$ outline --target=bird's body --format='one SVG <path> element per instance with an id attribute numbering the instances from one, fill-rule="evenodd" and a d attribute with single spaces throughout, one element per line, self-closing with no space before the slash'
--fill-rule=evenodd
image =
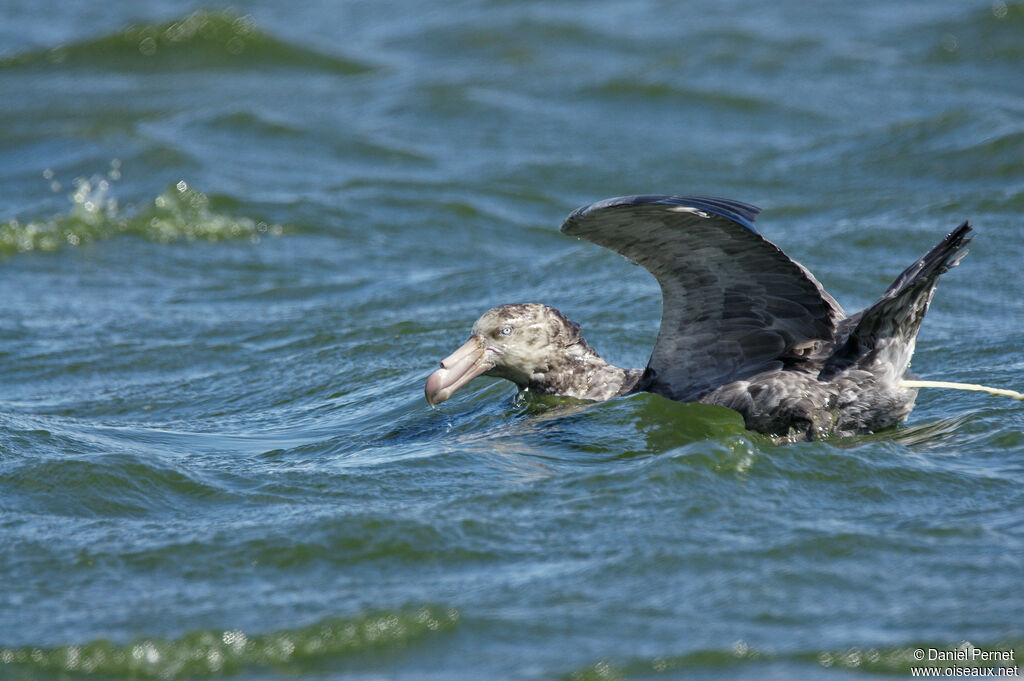
<path id="1" fill-rule="evenodd" d="M 640 391 L 654 392 L 674 400 L 700 402 L 732 408 L 743 415 L 747 428 L 796 440 L 881 430 L 905 420 L 913 407 L 917 391 L 901 385 L 938 278 L 962 257 L 971 229 L 966 222 L 901 274 L 876 303 L 849 317 L 808 271 L 762 237 L 752 226 L 757 209 L 745 203 L 697 197 L 639 196 L 606 200 L 577 210 L 564 223 L 561 231 L 613 249 L 649 270 L 659 282 L 663 296 L 662 325 L 646 369 L 621 369 L 604 361 L 581 336 L 579 326 L 553 308 L 537 303 L 505 305 L 490 310 L 475 323 L 470 340 L 445 361 L 426 383 L 427 400 L 436 405 L 478 374 L 506 378 L 528 391 L 601 401 Z"/>

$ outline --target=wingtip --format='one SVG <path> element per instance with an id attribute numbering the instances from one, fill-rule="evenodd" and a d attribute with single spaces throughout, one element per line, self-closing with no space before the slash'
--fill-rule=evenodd
<path id="1" fill-rule="evenodd" d="M 967 247 L 973 240 L 974 227 L 965 219 L 958 227 L 951 232 L 933 249 L 932 253 L 943 253 L 946 260 L 946 269 L 956 266 L 967 253 Z"/>
<path id="2" fill-rule="evenodd" d="M 964 220 L 950 235 L 951 239 L 959 240 L 964 245 L 968 244 L 973 238 L 974 227 L 970 224 L 969 220 Z"/>
<path id="3" fill-rule="evenodd" d="M 946 271 L 958 265 L 968 252 L 967 246 L 972 242 L 973 238 L 972 234 L 973 228 L 966 219 L 962 224 L 947 236 L 943 243 L 947 244 L 946 248 L 951 255 L 942 271 Z"/>

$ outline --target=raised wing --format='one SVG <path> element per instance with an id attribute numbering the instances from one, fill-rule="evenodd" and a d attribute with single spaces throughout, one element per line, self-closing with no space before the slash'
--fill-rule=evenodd
<path id="1" fill-rule="evenodd" d="M 692 401 L 723 384 L 788 364 L 806 362 L 834 340 L 836 324 L 846 316 L 839 305 L 806 270 L 758 233 L 753 224 L 759 208 L 740 202 L 716 198 L 646 195 L 610 199 L 577 209 L 562 224 L 561 231 L 613 250 L 651 271 L 661 286 L 663 301 L 661 329 L 647 369 L 636 389 L 658 393 L 675 400 Z"/>
<path id="2" fill-rule="evenodd" d="M 957 264 L 966 253 L 966 247 L 971 241 L 972 226 L 965 221 L 925 255 L 903 271 L 878 300 L 868 307 L 845 320 L 837 330 L 837 347 L 823 368 L 822 377 L 829 379 L 852 365 L 877 363 L 889 367 L 893 379 L 899 379 L 905 372 L 915 348 L 915 340 L 931 301 L 939 277 Z"/>

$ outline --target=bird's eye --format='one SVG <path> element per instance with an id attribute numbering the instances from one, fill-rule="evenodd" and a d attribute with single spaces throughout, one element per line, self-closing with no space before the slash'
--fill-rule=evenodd
<path id="1" fill-rule="evenodd" d="M 513 328 L 507 325 L 500 329 L 499 335 L 504 336 L 508 336 L 512 334 Z"/>

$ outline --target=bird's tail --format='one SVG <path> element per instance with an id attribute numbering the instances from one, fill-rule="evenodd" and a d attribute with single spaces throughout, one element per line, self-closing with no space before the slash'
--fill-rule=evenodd
<path id="1" fill-rule="evenodd" d="M 854 365 L 867 367 L 882 362 L 892 374 L 892 380 L 899 380 L 905 372 L 911 358 L 919 329 L 929 305 L 939 276 L 955 266 L 966 253 L 965 249 L 970 240 L 971 225 L 965 221 L 923 257 L 904 270 L 878 300 L 864 310 L 842 322 L 838 330 L 837 349 L 825 364 L 822 375 L 829 378 Z"/>

